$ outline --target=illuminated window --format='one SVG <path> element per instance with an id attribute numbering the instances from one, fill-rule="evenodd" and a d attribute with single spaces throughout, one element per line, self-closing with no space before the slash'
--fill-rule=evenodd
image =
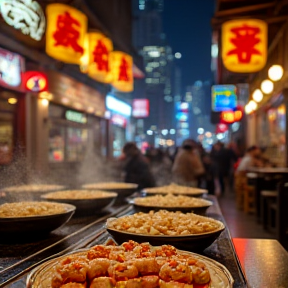
<path id="1" fill-rule="evenodd" d="M 146 78 L 145 81 L 147 83 L 152 83 L 152 80 L 154 79 L 150 78 Z"/>

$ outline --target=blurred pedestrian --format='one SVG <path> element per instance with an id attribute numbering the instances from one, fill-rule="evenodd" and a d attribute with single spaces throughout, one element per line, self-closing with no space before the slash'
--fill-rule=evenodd
<path id="1" fill-rule="evenodd" d="M 123 169 L 125 174 L 124 177 L 124 181 L 127 183 L 135 183 L 139 185 L 139 189 L 150 187 L 154 187 L 156 185 L 154 177 L 150 169 L 149 164 L 146 158 L 142 154 L 134 142 L 129 142 L 124 145 L 123 150 Z"/>
<path id="2" fill-rule="evenodd" d="M 188 139 L 183 142 L 182 147 L 178 150 L 172 169 L 173 181 L 179 184 L 188 186 L 197 187 L 199 177 L 201 177 L 205 172 L 204 167 L 201 161 L 197 147 L 196 142 L 192 140 Z"/>
<path id="3" fill-rule="evenodd" d="M 207 154 L 203 155 L 202 161 L 204 166 L 205 172 L 205 173 L 203 176 L 203 182 L 204 182 L 202 186 L 205 189 L 207 189 L 208 193 L 214 195 L 215 193 L 215 179 L 216 171 L 215 166 L 212 160 L 210 155 L 206 153 Z"/>
<path id="4" fill-rule="evenodd" d="M 156 182 L 157 186 L 161 186 L 170 184 L 171 183 L 171 179 L 172 161 L 170 158 L 170 156 L 167 151 L 163 151 L 163 150 L 159 148 L 154 150 L 157 152 L 155 153 L 154 157 L 150 158 L 150 165 L 153 175 L 155 175 Z"/>
<path id="5" fill-rule="evenodd" d="M 264 166 L 264 162 L 261 158 L 261 151 L 256 145 L 252 145 L 254 146 L 249 147 L 246 152 L 243 158 L 239 160 L 239 164 L 236 172 L 247 172 L 250 167 L 262 167 Z"/>
<path id="6" fill-rule="evenodd" d="M 229 177 L 231 169 L 233 169 L 233 163 L 237 161 L 237 157 L 233 150 L 225 147 L 223 143 L 219 142 L 218 142 L 214 144 L 214 145 L 211 152 L 211 156 L 212 160 L 217 172 L 217 174 L 215 175 L 219 182 L 221 195 L 224 195 L 227 189 L 228 191 L 228 188 L 231 192 L 232 188 L 229 184 Z"/>

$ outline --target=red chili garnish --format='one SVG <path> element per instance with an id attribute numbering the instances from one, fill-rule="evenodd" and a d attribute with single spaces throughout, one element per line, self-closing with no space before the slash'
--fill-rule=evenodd
<path id="1" fill-rule="evenodd" d="M 174 267 L 174 268 L 178 265 L 177 261 L 173 260 L 170 260 L 169 262 L 169 266 Z"/>

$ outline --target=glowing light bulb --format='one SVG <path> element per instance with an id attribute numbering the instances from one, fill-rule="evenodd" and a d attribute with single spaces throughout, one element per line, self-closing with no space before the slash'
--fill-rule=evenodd
<path id="1" fill-rule="evenodd" d="M 273 91 L 274 87 L 274 86 L 273 82 L 267 79 L 267 80 L 262 81 L 261 85 L 261 89 L 263 93 L 268 94 L 269 94 Z"/>
<path id="2" fill-rule="evenodd" d="M 263 94 L 261 90 L 260 89 L 256 89 L 253 93 L 252 96 L 253 100 L 258 103 L 262 101 L 263 97 Z"/>
<path id="3" fill-rule="evenodd" d="M 282 77 L 284 73 L 284 71 L 281 65 L 274 65 L 269 68 L 268 73 L 269 78 L 273 81 L 279 81 Z"/>

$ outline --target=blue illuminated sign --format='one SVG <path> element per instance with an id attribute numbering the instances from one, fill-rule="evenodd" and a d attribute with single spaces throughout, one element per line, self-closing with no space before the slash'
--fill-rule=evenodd
<path id="1" fill-rule="evenodd" d="M 107 95 L 106 98 L 106 105 L 107 109 L 111 110 L 125 116 L 130 117 L 132 112 L 132 107 L 126 103 L 118 99 L 111 95 Z"/>
<path id="2" fill-rule="evenodd" d="M 212 98 L 212 110 L 217 112 L 231 110 L 235 109 L 237 107 L 237 103 L 236 86 L 232 85 L 214 85 L 211 90 Z"/>

